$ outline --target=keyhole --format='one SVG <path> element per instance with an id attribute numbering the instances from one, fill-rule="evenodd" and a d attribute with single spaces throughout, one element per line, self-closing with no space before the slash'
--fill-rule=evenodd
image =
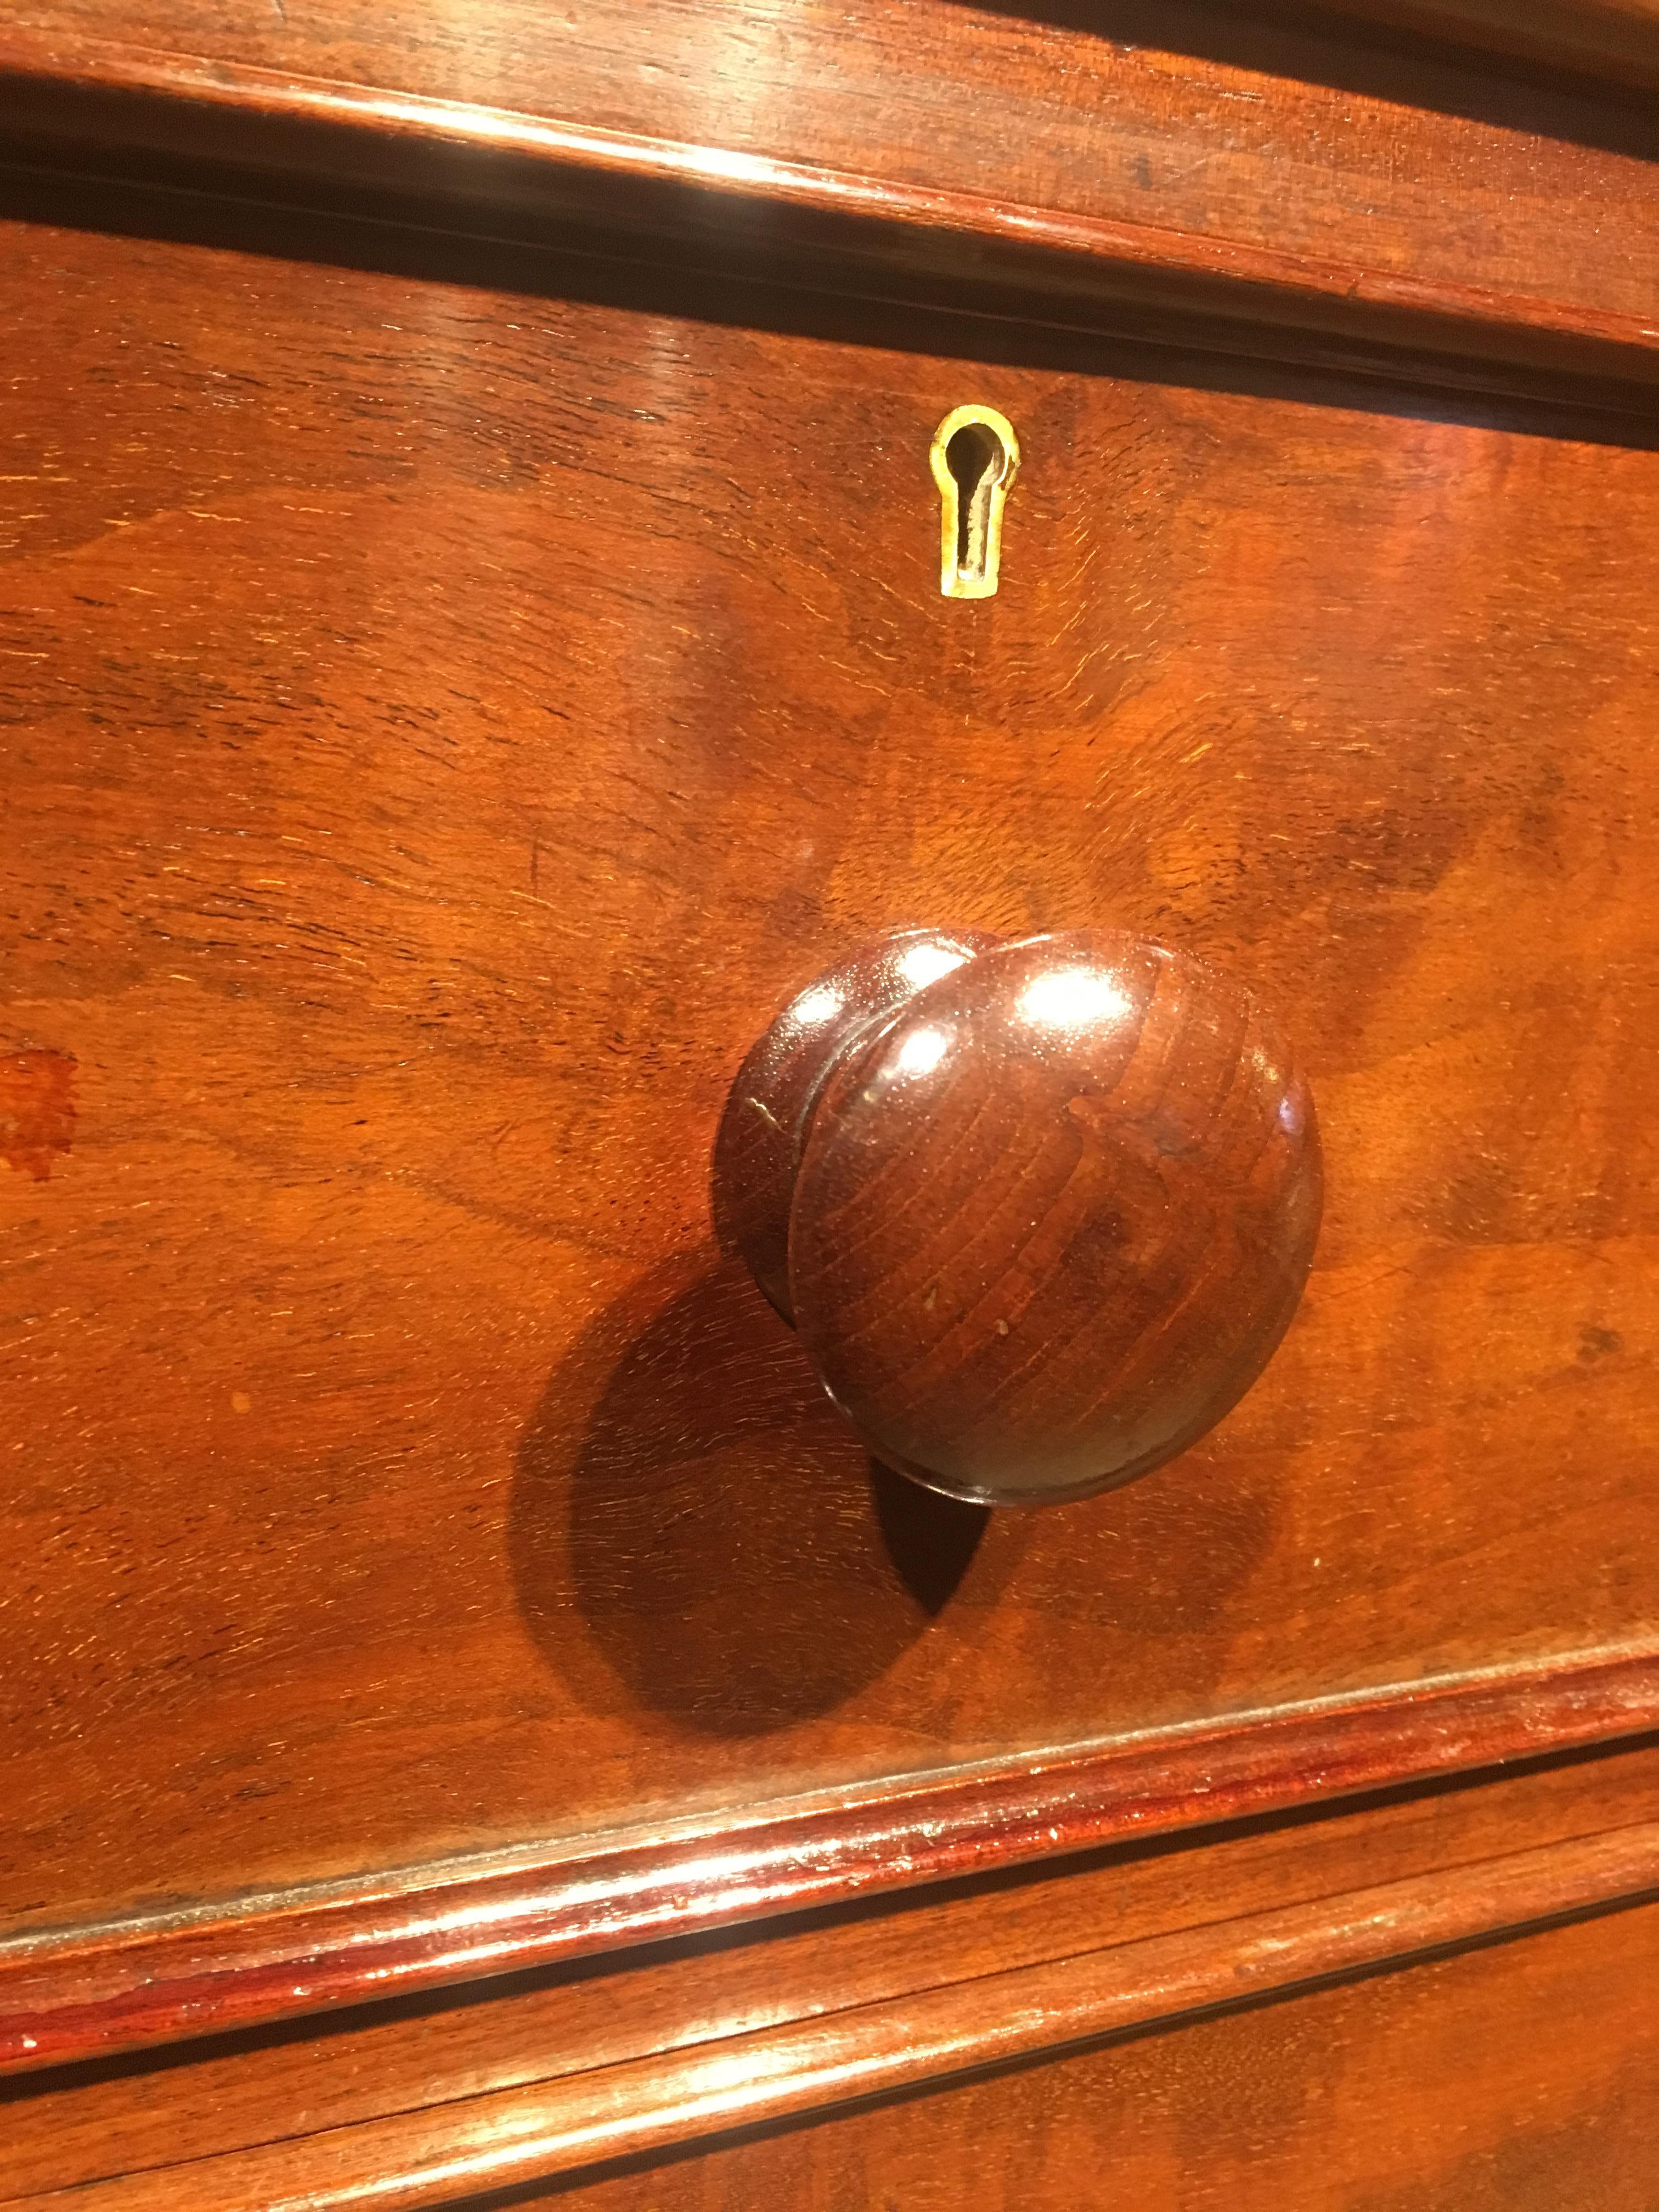
<path id="1" fill-rule="evenodd" d="M 946 597 L 988 598 L 998 589 L 1003 509 L 1019 459 L 1018 445 L 1011 424 L 996 410 L 969 404 L 951 410 L 936 432 L 929 459 L 942 500 L 941 590 Z"/>
<path id="2" fill-rule="evenodd" d="M 1006 452 L 995 433 L 981 422 L 966 423 L 952 435 L 946 447 L 946 461 L 958 488 L 957 564 L 959 574 L 983 576 L 988 517 L 993 486 L 1000 482 Z"/>

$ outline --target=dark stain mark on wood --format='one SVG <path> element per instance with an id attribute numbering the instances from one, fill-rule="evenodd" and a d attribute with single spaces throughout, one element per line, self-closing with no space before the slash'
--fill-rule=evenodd
<path id="1" fill-rule="evenodd" d="M 0 1058 L 0 1153 L 10 1169 L 44 1182 L 49 1178 L 53 1154 L 66 1155 L 70 1152 L 76 1116 L 73 1057 L 47 1049 L 33 1048 Z"/>

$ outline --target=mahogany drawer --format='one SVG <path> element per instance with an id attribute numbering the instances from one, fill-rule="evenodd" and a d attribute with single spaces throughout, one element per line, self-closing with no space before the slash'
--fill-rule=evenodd
<path id="1" fill-rule="evenodd" d="M 338 232 L 264 251 L 32 226 L 12 231 L 5 279 L 37 333 L 29 442 L 53 481 L 15 483 L 9 602 L 12 1141 L 9 1356 L 21 1409 L 7 1729 L 21 1855 L 8 1909 L 55 1918 L 130 1896 L 218 1894 L 1617 1643 L 1654 1611 L 1642 1434 L 1652 1380 L 1655 909 L 1644 880 L 1655 456 L 1513 416 L 958 324 L 775 330 L 669 305 L 566 298 L 537 260 L 451 276 L 352 265 Z M 876 1473 L 708 1221 L 712 1132 L 738 1060 L 781 999 L 872 928 L 938 919 L 1020 933 L 1109 918 L 1188 945 L 1248 977 L 1279 1011 L 1308 1066 L 1324 1130 L 1329 1194 L 1312 1284 L 1285 1346 L 1240 1407 L 1176 1466 L 1082 1506 L 989 1516 Z M 1000 406 L 1024 445 L 995 599 L 941 599 L 928 437 L 964 396 Z"/>
<path id="2" fill-rule="evenodd" d="M 10 1846 L 0 1860 L 0 2057 L 65 2098 L 245 2056 L 273 2100 L 287 2036 L 319 2110 L 326 2010 L 348 2051 L 383 1999 L 448 2023 L 526 1974 L 623 1990 L 639 1946 L 742 1945 L 757 1985 L 788 1956 L 777 1915 L 944 1911 L 951 1884 L 1069 1881 L 1087 1853 L 1212 1852 L 1215 1924 L 1249 1916 L 1224 1875 L 1237 1823 L 1334 1821 L 1359 1895 L 1376 1790 L 1494 1789 L 1499 1766 L 1584 1778 L 1503 1917 L 1413 1861 L 1437 1935 L 1284 1977 L 1273 2008 L 1199 2021 L 1221 1995 L 1040 2038 L 994 2078 L 805 2124 L 811 2099 L 683 2169 L 686 2204 L 784 2195 L 931 2206 L 1018 2197 L 1034 2155 L 1061 2198 L 1109 2135 L 1119 2185 L 1165 2196 L 1195 2130 L 1217 2151 L 1179 2203 L 1263 2203 L 1304 2154 L 1365 2205 L 1338 2148 L 1350 2103 L 1417 2112 L 1434 2155 L 1371 2163 L 1376 2204 L 1538 2203 L 1579 2161 L 1597 2212 L 1639 2203 L 1635 1942 L 1656 1843 L 1613 1752 L 1659 1719 L 1651 1508 L 1659 911 L 1649 879 L 1659 483 L 1640 125 L 1574 90 L 1280 26 L 1153 49 L 1075 21 L 930 6 L 938 64 L 892 22 L 905 99 L 935 118 L 1018 79 L 1030 202 L 974 198 L 971 144 L 946 133 L 913 176 L 842 84 L 775 162 L 737 118 L 719 148 L 688 141 L 695 9 L 654 9 L 672 84 L 597 6 L 562 31 L 483 9 L 471 92 L 386 18 L 283 76 L 286 32 L 242 26 L 215 56 L 185 0 L 139 53 L 63 0 L 0 41 L 41 106 L 5 128 L 0 295 L 15 342 L 0 516 L 5 1009 L 0 1018 L 0 1367 L 12 1416 L 0 1702 Z M 1297 1316 L 1258 1382 L 1200 1442 L 1131 1486 L 1063 1507 L 994 1511 L 928 1492 L 873 1459 L 720 1231 L 709 1177 L 738 1066 L 784 1001 L 872 935 L 914 926 L 1000 935 L 1119 928 L 1212 963 L 1272 1009 L 1317 1101 L 1324 1224 Z M 934 438 L 963 404 L 996 410 L 1018 435 L 994 596 L 943 594 Z M 1522 2006 L 1599 2008 L 1603 2031 L 1516 2075 L 1501 2038 L 1455 2096 L 1437 2054 Z M 1274 129 L 1341 147 L 1343 204 L 1271 208 Z M 1139 228 L 1115 198 L 1156 112 L 1215 186 L 1206 215 L 1158 151 Z M 805 5 L 744 21 L 776 80 L 779 22 L 811 47 L 851 35 Z M 1118 167 L 1080 166 L 1083 87 L 1099 87 Z M 1370 1968 L 1526 1928 L 1524 1942 L 1367 1982 Z M 495 40 L 527 72 L 512 116 L 483 103 Z M 655 2202 L 657 2166 L 597 2176 L 593 2202 Z M 568 2072 L 658 2062 L 580 2031 Z M 1442 1869 L 1505 1859 L 1495 1814 L 1458 1858 L 1449 1813 Z M 1272 2118 L 1218 2117 L 1233 2080 L 1272 2084 Z M 619 106 L 549 122 L 612 71 Z M 1222 131 L 1217 92 L 1283 106 Z M 29 2185 L 115 2187 L 95 2162 Z M 252 2154 L 256 2124 L 191 2155 Z"/>

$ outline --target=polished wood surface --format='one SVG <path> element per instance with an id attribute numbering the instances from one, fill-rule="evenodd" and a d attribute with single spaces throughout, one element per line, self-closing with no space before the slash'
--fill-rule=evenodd
<path id="1" fill-rule="evenodd" d="M 537 239 L 583 222 L 668 238 L 720 260 L 772 248 L 775 279 L 969 301 L 995 281 L 1023 287 L 1023 315 L 1157 325 L 1178 312 L 1184 339 L 1237 355 L 1309 351 L 1340 363 L 1404 349 L 1441 381 L 1510 384 L 1551 368 L 1601 376 L 1620 404 L 1650 409 L 1659 359 L 1650 273 L 1659 251 L 1650 167 L 1659 143 L 1652 108 L 1559 82 L 1518 83 L 1412 40 L 1389 49 L 1307 8 L 1280 18 L 1138 0 L 1016 9 L 875 0 L 830 8 L 818 1 L 593 0 L 550 14 L 533 0 L 490 0 L 434 22 L 427 0 L 343 5 L 301 0 L 228 18 L 212 0 L 165 0 L 135 27 L 105 0 L 29 0 L 0 30 L 0 67 L 15 78 L 9 136 L 106 171 L 127 150 L 241 169 L 253 196 L 289 189 L 354 208 L 380 191 L 445 204 L 441 220 L 516 223 Z M 1639 76 L 1643 9 L 1623 9 L 1618 79 Z M 1547 9 L 1591 27 L 1606 9 Z"/>
<path id="2" fill-rule="evenodd" d="M 1211 2212 L 1651 2212 L 1659 2074 L 1652 1983 L 1659 1947 L 1659 1905 L 1580 1923 L 1499 1948 L 1310 1993 L 1273 2009 L 1227 2012 L 1165 2035 L 1133 2037 L 1044 2067 L 1013 2069 L 937 2097 L 901 2098 L 806 2129 L 780 2129 L 669 2165 L 644 2161 L 593 2178 L 575 2201 L 586 2212 L 739 2212 L 772 2203 L 857 2209 L 872 2197 L 898 2212 L 1026 2212 L 1036 2187 L 1079 2212 L 1115 2212 L 1125 2202 Z"/>
<path id="3" fill-rule="evenodd" d="M 744 1058 L 726 1103 L 716 1134 L 711 1188 L 713 1216 L 722 1246 L 739 1255 L 774 1308 L 794 1325 L 789 1280 L 789 1225 L 804 1135 L 831 1066 L 850 1046 L 932 981 L 1001 940 L 986 932 L 918 929 L 890 933 L 855 947 L 819 975 L 774 1017 Z"/>
<path id="4" fill-rule="evenodd" d="M 1659 1719 L 1659 1654 L 1653 1652 L 1400 1687 L 1386 1696 L 1238 1716 L 1231 1722 L 1140 1735 L 1076 1753 L 960 1768 L 922 1786 L 902 1782 L 740 1814 L 655 1836 L 623 1835 L 558 1851 L 416 1868 L 393 1875 L 222 1904 L 0 1947 L 0 2068 L 17 2071 L 517 1972 L 650 1942 L 997 1870 L 1120 1841 L 1176 1834 L 1218 1820 L 1316 1809 L 1333 1800 L 1630 1736 Z M 1628 1759 L 1597 1771 L 1628 1776 Z"/>
<path id="5" fill-rule="evenodd" d="M 696 2134 L 775 2120 L 1023 2059 L 1059 2044 L 1085 2042 L 1175 2014 L 1199 2013 L 1362 1968 L 1433 1953 L 1476 1935 L 1511 1934 L 1594 1904 L 1635 1903 L 1659 1889 L 1659 1824 L 1401 1882 L 1101 1953 L 995 1974 L 981 1984 L 936 1990 L 884 2007 L 877 2018 L 835 2019 L 735 2039 L 727 2045 L 588 2074 L 541 2095 L 520 2092 L 471 2100 L 464 2110 L 398 2115 L 344 2131 L 83 2185 L 70 2197 L 12 2198 L 23 2206 L 82 2203 L 101 2212 L 212 2212 L 246 2203 L 334 2211 L 368 2200 L 400 2212 L 678 2143 Z"/>
<path id="6" fill-rule="evenodd" d="M 757 1179 L 770 1188 L 776 1151 L 789 1153 L 787 1309 L 830 1397 L 881 1461 L 945 1494 L 981 1505 L 1065 1503 L 1139 1477 L 1192 1444 L 1235 1404 L 1278 1346 L 1306 1282 L 1323 1190 L 1316 1129 L 1308 1091 L 1265 1012 L 1237 983 L 1200 960 L 1123 933 L 1096 928 L 974 949 L 943 933 L 905 933 L 830 970 L 791 1001 L 740 1068 L 717 1138 L 715 1213 L 720 1217 L 720 1164 L 743 1159 L 737 1129 L 770 1125 Z M 767 1289 L 779 1237 L 772 1222 L 755 1272 Z M 911 988 L 888 1005 L 895 970 Z M 738 1218 L 757 1211 L 746 1194 L 732 1206 Z"/>
<path id="7" fill-rule="evenodd" d="M 169 2202 L 173 2212 L 272 2203 L 337 2205 L 364 2185 L 410 2203 L 441 2203 L 490 2179 L 564 2171 L 593 2186 L 592 2156 L 623 2139 L 687 2148 L 704 2144 L 741 2111 L 819 2118 L 876 2084 L 950 2090 L 951 2075 L 1016 2045 L 1035 2059 L 1130 2021 L 1166 2028 L 1212 1998 L 1249 2002 L 1340 1964 L 1399 1965 L 1430 1938 L 1513 1931 L 1516 1914 L 1607 1909 L 1658 1872 L 1659 1741 L 1640 1748 L 1535 1761 L 1512 1773 L 1381 1794 L 1323 1817 L 1231 1822 L 1163 1844 L 1133 1843 L 1024 1870 L 783 1919 L 719 1941 L 671 1943 L 440 1998 L 364 2006 L 313 2033 L 224 2036 L 191 2051 L 63 2069 L 2 2092 L 9 2191 L 27 2201 L 119 2173 L 136 2178 L 137 2203 Z M 658 2173 L 661 2203 L 697 2185 L 683 2166 Z M 1621 1911 L 1626 1943 L 1642 1957 L 1644 1922 Z M 1113 2175 L 1115 2142 L 1095 2138 L 1100 2173 Z M 1309 2047 L 1309 2087 L 1328 2079 L 1316 2042 Z M 125 2203 L 125 2181 L 97 2200 Z"/>
<path id="8" fill-rule="evenodd" d="M 1646 875 L 1659 472 L 1644 433 L 949 319 L 864 313 L 525 252 L 127 197 L 123 237 L 40 185 L 3 257 L 21 414 L 5 474 L 8 897 L 17 918 L 3 1051 L 74 1063 L 72 1148 L 0 1178 L 7 1218 L 6 1385 L 27 1414 L 14 1454 L 4 1726 L 15 1850 L 3 1905 L 20 1930 L 534 1843 L 1462 1668 L 1562 1657 L 1630 1637 L 1659 1605 L 1645 1525 L 1654 1322 L 1656 917 Z M 872 1476 L 787 1330 L 712 1240 L 707 1162 L 741 1057 L 790 989 L 868 933 L 942 916 L 999 934 L 1092 925 L 1102 915 L 1212 959 L 1295 1015 L 1330 1170 L 1322 1249 L 1296 1328 L 1258 1385 L 1212 1436 L 1146 1482 L 1054 1516 L 985 1516 Z M 1024 454 L 994 600 L 943 599 L 928 443 L 950 406 L 975 397 L 1009 416 Z"/>
<path id="9" fill-rule="evenodd" d="M 30 0 L 0 28 L 0 283 L 12 401 L 0 474 L 1 1350 L 9 1542 L 0 1565 L 0 2021 L 5 2203 L 223 2212 L 577 2198 L 581 2206 L 1173 2204 L 1196 2212 L 1650 2212 L 1659 1560 L 1647 1540 L 1659 1270 L 1659 908 L 1651 893 L 1659 341 L 1650 0 L 1358 0 L 1347 9 L 673 0 L 154 9 Z M 929 1492 L 865 1449 L 993 1495 L 1037 1435 L 1069 1480 L 1164 1463 L 1109 1493 L 1025 1516 Z M 1070 974 L 1136 1051 L 1030 1050 L 1012 1012 Z M 799 993 L 830 974 L 884 1023 L 816 1065 Z M 1306 1081 L 1328 1164 L 1325 1227 L 1297 1320 L 1263 1369 L 1312 1243 L 1314 1149 L 1272 1116 Z M 743 1097 L 771 1103 L 736 1205 L 709 1161 Z M 1103 1316 L 1142 1364 L 1101 1394 Z M 977 483 L 948 439 L 989 423 Z"/>

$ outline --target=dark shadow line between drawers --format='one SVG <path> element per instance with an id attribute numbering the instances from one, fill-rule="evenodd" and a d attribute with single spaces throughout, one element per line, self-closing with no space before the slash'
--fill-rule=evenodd
<path id="1" fill-rule="evenodd" d="M 141 174 L 68 173 L 41 151 L 0 140 L 0 219 L 327 266 L 783 336 L 975 363 L 1110 378 L 1641 451 L 1659 450 L 1659 389 L 1583 383 L 1565 373 L 1539 372 L 1548 390 L 1537 396 L 1460 387 L 1455 349 L 1431 357 L 1382 349 L 1323 363 L 1262 352 L 1247 310 L 1224 322 L 1185 308 L 1163 311 L 1164 319 L 1201 334 L 1188 343 L 1161 328 L 1151 337 L 1055 316 L 1055 295 L 989 286 L 968 306 L 869 290 L 871 261 L 829 258 L 816 284 L 803 276 L 800 252 L 768 260 L 766 210 L 746 209 L 714 265 L 698 263 L 699 246 L 671 237 L 637 242 L 564 224 L 568 241 L 557 247 L 464 228 L 455 210 L 361 197 L 376 212 L 344 215 L 279 198 L 272 178 L 224 177 L 210 191 L 155 158 Z M 883 226 L 848 224 L 848 240 L 868 246 Z M 761 264 L 750 274 L 726 264 L 748 254 Z M 1272 326 L 1288 344 L 1297 334 Z"/>

